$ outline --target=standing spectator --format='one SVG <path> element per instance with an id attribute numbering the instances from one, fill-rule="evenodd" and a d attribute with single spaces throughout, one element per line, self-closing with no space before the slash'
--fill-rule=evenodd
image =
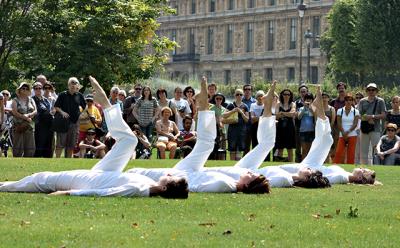
<path id="1" fill-rule="evenodd" d="M 400 97 L 398 96 L 394 96 L 393 98 L 392 96 L 391 103 L 392 109 L 388 111 L 387 110 L 385 125 L 387 126 L 388 123 L 392 123 L 397 125 L 397 127 L 400 127 Z M 397 129 L 397 134 L 399 134 L 400 132 L 400 128 L 398 131 Z"/>
<path id="2" fill-rule="evenodd" d="M 169 158 L 174 159 L 177 146 L 177 139 L 180 133 L 177 126 L 175 122 L 168 120 L 172 113 L 171 109 L 167 107 L 161 108 L 161 119 L 156 122 L 157 140 L 156 146 L 160 154 L 160 159 L 165 159 L 165 151 L 168 150 L 170 151 Z"/>
<path id="3" fill-rule="evenodd" d="M 156 99 L 152 95 L 151 90 L 149 86 L 144 86 L 142 92 L 142 98 L 138 99 L 135 105 L 133 110 L 133 114 L 138 121 L 140 127 L 142 131 L 150 141 L 152 138 L 152 133 L 155 121 L 158 115 L 159 107 Z"/>
<path id="4" fill-rule="evenodd" d="M 56 101 L 55 106 L 56 111 L 61 114 L 65 121 L 69 122 L 69 127 L 67 132 L 57 132 L 56 156 L 58 159 L 65 148 L 65 158 L 72 158 L 73 150 L 77 142 L 78 132 L 78 121 L 80 113 L 80 107 L 85 110 L 86 104 L 85 100 L 83 96 L 79 91 L 80 87 L 80 83 L 76 77 L 71 77 L 68 81 L 68 90 L 60 93 Z"/>
<path id="5" fill-rule="evenodd" d="M 337 112 L 337 110 L 343 107 L 344 107 L 345 103 L 344 97 L 345 99 L 347 86 L 344 82 L 339 82 L 336 86 L 336 87 L 338 94 L 337 98 L 333 99 L 330 104 L 332 106 L 335 108 L 335 112 Z M 340 132 L 337 124 L 337 120 L 335 120 L 332 131 L 333 142 L 332 149 L 335 150 L 336 150 L 337 144 L 339 138 L 339 134 Z"/>
<path id="6" fill-rule="evenodd" d="M 311 104 L 314 99 L 313 95 L 311 93 L 307 93 L 304 98 L 304 106 L 299 109 L 298 116 L 299 121 L 300 119 L 300 124 L 299 137 L 300 137 L 302 160 L 306 157 L 308 153 L 311 146 L 311 144 L 315 137 L 315 123 L 313 109 L 312 111 Z"/>
<path id="7" fill-rule="evenodd" d="M 345 95 L 345 106 L 339 109 L 336 114 L 337 125 L 339 130 L 339 138 L 334 159 L 334 163 L 341 164 L 345 162 L 345 151 L 347 147 L 346 160 L 347 164 L 355 164 L 355 152 L 357 140 L 357 133 L 356 131 L 360 117 L 358 110 L 352 107 L 354 100 L 351 94 Z"/>
<path id="8" fill-rule="evenodd" d="M 136 100 L 134 94 L 128 96 L 123 103 L 123 118 L 131 128 L 133 125 L 138 123 L 136 119 L 133 114 L 133 109 L 136 102 Z M 141 87 L 140 90 L 141 92 Z"/>
<path id="9" fill-rule="evenodd" d="M 192 112 L 191 116 L 193 117 L 196 116 L 196 112 L 197 110 L 195 98 L 194 99 L 195 94 L 195 90 L 190 86 L 188 86 L 184 89 L 183 94 L 186 100 L 187 100 L 189 104 L 190 108 Z"/>
<path id="10" fill-rule="evenodd" d="M 43 97 L 47 99 L 49 101 L 51 108 L 51 112 L 53 116 L 55 112 L 54 106 L 55 106 L 56 99 L 53 95 L 52 93 L 54 89 L 53 85 L 49 83 L 45 83 L 43 87 Z"/>
<path id="11" fill-rule="evenodd" d="M 262 117 L 264 105 L 262 99 L 265 94 L 263 90 L 258 90 L 255 96 L 256 102 L 251 104 L 250 107 L 251 126 L 250 131 L 252 146 L 253 148 L 258 145 L 257 134 L 258 127 L 260 115 Z"/>
<path id="12" fill-rule="evenodd" d="M 295 133 L 296 141 L 296 152 L 295 162 L 300 163 L 302 159 L 301 146 L 300 138 L 299 134 L 300 126 L 300 120 L 297 118 L 295 118 L 296 134 Z M 304 98 L 305 96 L 308 92 L 308 87 L 304 84 L 303 84 L 298 87 L 298 92 L 300 96 L 295 102 L 296 106 L 296 113 L 298 113 L 300 109 L 300 108 L 304 106 Z"/>
<path id="13" fill-rule="evenodd" d="M 359 118 L 358 125 L 356 130 L 357 134 L 357 141 L 355 155 L 355 164 L 360 164 L 361 145 L 360 143 L 361 133 L 360 127 L 361 125 L 361 118 Z M 357 92 L 355 96 L 355 108 L 358 109 L 358 106 L 361 99 L 365 97 L 364 96 L 361 92 Z"/>
<path id="14" fill-rule="evenodd" d="M 288 157 L 287 162 L 293 162 L 293 150 L 295 147 L 295 130 L 294 119 L 296 116 L 296 106 L 293 100 L 294 99 L 293 92 L 289 89 L 285 89 L 280 92 L 279 98 L 280 102 L 279 107 L 276 113 L 276 118 L 278 122 L 276 127 L 277 131 L 276 136 L 276 142 L 275 146 L 278 151 L 277 157 L 282 159 L 283 153 L 283 149 L 287 149 Z"/>
<path id="15" fill-rule="evenodd" d="M 208 90 L 208 95 L 209 103 L 215 104 L 215 102 L 212 102 L 214 96 L 217 92 L 217 85 L 213 82 L 209 84 L 207 88 Z"/>
<path id="16" fill-rule="evenodd" d="M 118 99 L 123 103 L 124 103 L 127 96 L 126 91 L 124 90 L 120 90 L 118 94 Z"/>
<path id="17" fill-rule="evenodd" d="M 225 154 L 226 154 L 226 142 L 224 125 L 222 122 L 222 118 L 223 112 L 224 114 L 226 110 L 223 106 L 225 103 L 225 96 L 221 93 L 216 93 L 213 97 L 212 102 L 216 102 L 209 109 L 215 112 L 217 134 L 213 151 L 210 155 L 209 159 L 211 159 L 215 160 L 219 159 L 218 154 L 218 150 L 222 149 Z"/>
<path id="18" fill-rule="evenodd" d="M 136 84 L 134 87 L 134 91 L 133 96 L 135 100 L 137 100 L 142 97 L 142 85 L 140 84 Z"/>
<path id="19" fill-rule="evenodd" d="M 0 95 L 0 138 L 1 138 L 4 127 L 3 125 L 5 120 L 5 112 L 4 99 L 3 95 Z"/>
<path id="20" fill-rule="evenodd" d="M 381 122 L 385 117 L 386 108 L 385 103 L 383 99 L 377 96 L 378 90 L 376 83 L 371 83 L 366 86 L 367 97 L 360 100 L 358 108 L 363 122 L 373 125 L 373 130 L 369 132 L 363 132 L 361 127 L 361 151 L 360 160 L 361 164 L 372 164 L 372 157 L 370 160 L 370 155 L 369 151 L 370 147 L 374 153 L 379 140 L 381 135 Z"/>
<path id="21" fill-rule="evenodd" d="M 132 157 L 132 158 L 139 159 L 149 159 L 151 155 L 151 145 L 148 139 L 145 135 L 141 130 L 140 126 L 138 124 L 134 124 L 132 129 L 138 140 L 138 143 L 135 149 L 135 151 Z"/>
<path id="22" fill-rule="evenodd" d="M 167 98 L 167 91 L 163 88 L 159 88 L 156 93 L 157 98 L 160 109 L 161 109 L 164 107 L 168 107 L 171 109 L 172 113 L 170 120 L 171 120 L 175 122 L 176 111 L 177 112 L 176 106 L 172 101 Z M 158 119 L 161 119 L 161 111 Z"/>
<path id="23" fill-rule="evenodd" d="M 102 143 L 102 142 L 95 138 L 96 133 L 94 129 L 90 128 L 87 132 L 87 136 L 83 140 L 79 142 L 80 154 L 80 158 L 102 158 L 106 155 L 105 154 L 106 145 Z"/>
<path id="24" fill-rule="evenodd" d="M 95 130 L 95 128 L 101 126 L 102 121 L 102 117 L 100 112 L 94 103 L 93 95 L 89 94 L 85 97 L 86 104 L 86 108 L 85 109 L 81 109 L 81 113 L 79 117 L 79 133 L 78 144 L 83 140 L 86 138 L 88 130 L 91 129 Z M 97 139 L 101 139 L 103 137 L 96 137 Z"/>
<path id="25" fill-rule="evenodd" d="M 11 114 L 12 110 L 12 101 L 10 100 L 11 96 L 11 93 L 7 90 L 3 90 L 2 89 L 1 94 L 4 98 L 3 101 L 5 114 Z"/>
<path id="26" fill-rule="evenodd" d="M 115 86 L 111 88 L 110 93 L 110 98 L 109 100 L 112 106 L 113 105 L 119 104 L 121 108 L 122 111 L 123 109 L 123 105 L 122 101 L 119 100 L 118 96 L 120 89 L 117 87 Z"/>
<path id="27" fill-rule="evenodd" d="M 184 116 L 183 122 L 184 130 L 180 131 L 180 134 L 177 141 L 179 147 L 183 158 L 185 157 L 192 151 L 197 139 L 197 135 L 195 131 L 191 131 L 191 126 L 192 128 L 193 121 L 192 117 L 188 116 Z"/>
<path id="28" fill-rule="evenodd" d="M 329 105 L 330 101 L 330 97 L 327 93 L 323 92 L 322 95 L 323 106 L 326 117 L 327 116 L 331 126 L 331 130 L 333 130 L 335 124 L 336 118 L 336 112 L 334 108 L 334 107 Z M 334 157 L 335 149 L 334 150 L 332 145 L 330 151 L 325 161 L 325 163 L 330 163 L 330 159 Z"/>
<path id="29" fill-rule="evenodd" d="M 33 157 L 35 152 L 34 123 L 33 119 L 37 113 L 36 106 L 35 102 L 30 96 L 31 89 L 29 84 L 25 82 L 22 82 L 17 89 L 16 94 L 18 95 L 12 101 L 13 127 L 13 157 Z"/>
<path id="30" fill-rule="evenodd" d="M 388 123 L 386 127 L 387 134 L 382 136 L 379 141 L 376 148 L 377 151 L 375 156 L 374 157 L 374 164 L 387 165 L 394 165 L 397 158 L 399 158 L 399 154 L 395 153 L 399 150 L 400 143 L 400 139 L 396 134 L 397 129 L 398 129 L 397 125 L 392 123 Z"/>
<path id="31" fill-rule="evenodd" d="M 228 149 L 230 152 L 230 160 L 240 160 L 241 156 L 241 152 L 243 152 L 245 147 L 246 125 L 249 120 L 249 110 L 246 104 L 242 102 L 243 93 L 242 89 L 235 89 L 235 101 L 227 106 L 227 111 L 222 115 L 224 119 L 231 118 L 236 119 L 235 123 L 229 124 L 228 129 Z"/>
<path id="32" fill-rule="evenodd" d="M 52 124 L 53 116 L 51 110 L 51 104 L 49 100 L 42 95 L 42 83 L 36 82 L 33 86 L 34 91 L 36 96 L 33 96 L 33 101 L 34 99 L 37 109 L 37 114 L 35 120 L 35 132 L 34 134 L 35 138 L 35 142 L 36 148 L 34 156 L 37 157 L 44 157 L 49 158 L 53 157 L 53 139 L 54 133 L 51 128 Z"/>
<path id="33" fill-rule="evenodd" d="M 183 92 L 181 88 L 180 87 L 176 87 L 174 91 L 175 96 L 171 101 L 176 107 L 177 108 L 177 112 L 175 118 L 175 122 L 177 125 L 179 130 L 183 130 L 183 119 L 186 115 L 190 115 L 192 112 L 190 108 L 189 104 L 186 100 L 182 98 L 182 94 Z"/>
<path id="34" fill-rule="evenodd" d="M 252 86 L 249 84 L 245 84 L 243 87 L 244 96 L 243 96 L 242 101 L 247 107 L 249 111 L 250 109 L 251 104 L 256 102 L 256 101 L 252 96 Z M 243 155 L 247 154 L 250 150 L 251 146 L 253 147 L 256 145 L 252 144 L 251 131 L 252 124 L 250 118 L 249 120 L 246 124 L 246 128 L 245 145 Z"/>

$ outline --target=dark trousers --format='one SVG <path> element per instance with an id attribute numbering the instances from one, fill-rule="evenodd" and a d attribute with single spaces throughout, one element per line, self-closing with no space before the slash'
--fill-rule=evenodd
<path id="1" fill-rule="evenodd" d="M 35 157 L 41 157 L 52 158 L 53 156 L 53 148 L 52 150 L 53 144 L 53 140 L 54 132 L 52 131 L 50 126 L 43 125 L 39 123 L 35 125 L 35 135 L 34 133 L 36 148 L 34 156 Z"/>

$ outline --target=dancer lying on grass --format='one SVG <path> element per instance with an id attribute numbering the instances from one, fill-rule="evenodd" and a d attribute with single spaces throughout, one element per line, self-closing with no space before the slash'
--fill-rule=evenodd
<path id="1" fill-rule="evenodd" d="M 198 139 L 191 153 L 182 160 L 176 164 L 174 168 L 144 169 L 137 168 L 127 171 L 133 173 L 140 173 L 156 180 L 166 174 L 179 175 L 185 174 L 188 180 L 190 192 L 204 192 L 227 193 L 233 192 L 254 193 L 270 193 L 269 184 L 265 177 L 257 173 L 246 171 L 235 178 L 229 176 L 218 172 L 212 171 L 201 170 L 213 149 L 216 135 L 216 127 L 215 113 L 208 110 L 207 86 L 207 82 L 204 76 L 201 83 L 201 92 L 195 97 L 199 108 L 197 129 Z"/>
<path id="2" fill-rule="evenodd" d="M 272 166 L 258 169 L 261 164 L 268 153 L 274 146 L 276 130 L 275 129 L 275 116 L 272 117 L 271 108 L 276 82 L 274 82 L 271 88 L 268 92 L 264 100 L 264 112 L 263 116 L 260 120 L 258 132 L 258 136 L 259 144 L 249 153 L 244 157 L 233 167 L 217 167 L 203 168 L 204 165 L 211 151 L 214 144 L 211 138 L 206 142 L 201 144 L 202 153 L 192 153 L 188 155 L 194 157 L 198 156 L 202 159 L 181 160 L 173 169 L 163 168 L 153 169 L 135 168 L 128 171 L 148 176 L 156 180 L 163 175 L 167 173 L 176 174 L 182 171 L 192 170 L 198 173 L 218 173 L 223 174 L 238 181 L 242 180 L 245 175 L 263 174 L 269 181 L 271 187 L 287 187 L 294 186 L 311 187 L 313 188 L 330 186 L 326 179 L 323 178 L 321 173 L 310 172 L 310 170 L 301 171 L 293 175 L 276 166 Z M 211 132 L 215 129 L 210 125 L 204 127 Z M 198 138 L 204 138 L 203 133 L 199 133 Z M 189 178 L 189 190 L 192 181 Z"/>
<path id="3" fill-rule="evenodd" d="M 167 176 L 161 177 L 157 182 L 143 175 L 122 172 L 131 157 L 137 143 L 137 139 L 128 126 L 123 120 L 119 106 L 111 106 L 102 88 L 94 78 L 90 77 L 91 84 L 94 90 L 95 100 L 102 105 L 107 125 L 110 133 L 116 142 L 111 151 L 90 170 L 76 170 L 56 172 L 40 172 L 24 178 L 16 182 L 4 182 L 0 187 L 0 191 L 5 192 L 36 192 L 49 193 L 54 192 L 53 195 L 71 195 L 84 196 L 88 195 L 103 196 L 140 196 L 144 197 L 153 196 L 160 196 L 166 198 L 188 198 L 188 188 L 186 179 L 177 177 Z"/>

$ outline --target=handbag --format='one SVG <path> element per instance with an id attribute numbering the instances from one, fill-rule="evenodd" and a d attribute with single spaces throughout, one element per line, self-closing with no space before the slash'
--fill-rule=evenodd
<path id="1" fill-rule="evenodd" d="M 105 131 L 101 128 L 97 127 L 97 126 L 93 120 L 91 120 L 93 119 L 89 117 L 89 118 L 91 122 L 95 128 L 96 137 L 99 138 L 104 136 L 104 134 L 105 136 L 107 132 Z M 87 111 L 86 111 L 89 116 L 90 116 L 89 112 Z"/>
<path id="2" fill-rule="evenodd" d="M 23 121 L 23 122 L 15 124 L 14 122 L 14 129 L 16 133 L 23 133 L 25 132 L 31 127 L 29 123 L 25 121 Z"/>
<path id="3" fill-rule="evenodd" d="M 363 120 L 362 119 L 360 128 L 362 133 L 367 134 L 373 131 L 374 131 L 375 127 L 375 123 L 372 124 L 367 121 Z M 374 104 L 373 114 L 375 114 L 376 107 L 377 103 L 377 100 L 375 100 L 375 106 Z"/>
<path id="4" fill-rule="evenodd" d="M 55 132 L 61 133 L 65 133 L 68 132 L 70 122 L 69 118 L 65 118 L 60 114 L 62 113 L 56 112 L 52 121 L 52 130 Z"/>
<path id="5" fill-rule="evenodd" d="M 224 124 L 237 124 L 238 122 L 238 112 L 236 112 L 234 113 L 228 117 L 224 118 L 222 118 L 221 122 Z"/>

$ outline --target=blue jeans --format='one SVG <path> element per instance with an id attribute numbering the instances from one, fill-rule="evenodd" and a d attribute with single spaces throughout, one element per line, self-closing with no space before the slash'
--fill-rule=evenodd
<path id="1" fill-rule="evenodd" d="M 151 142 L 152 138 L 152 134 L 153 128 L 154 127 L 153 123 L 152 123 L 148 124 L 149 125 L 142 127 L 144 126 L 140 126 L 142 132 L 143 132 L 150 142 Z"/>

